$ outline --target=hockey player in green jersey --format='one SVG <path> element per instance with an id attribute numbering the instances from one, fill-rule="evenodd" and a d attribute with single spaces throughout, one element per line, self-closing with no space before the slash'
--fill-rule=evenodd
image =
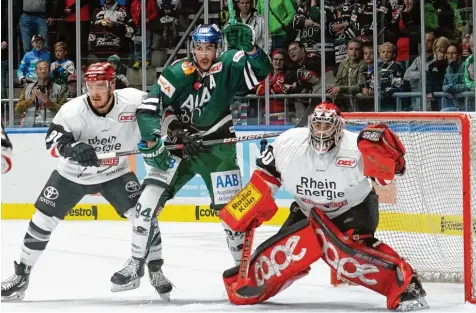
<path id="1" fill-rule="evenodd" d="M 236 193 L 241 190 L 241 176 L 236 157 L 236 147 L 232 144 L 221 144 L 204 147 L 201 141 L 235 136 L 230 107 L 234 95 L 250 90 L 269 74 L 272 68 L 269 58 L 254 42 L 254 36 L 252 28 L 244 24 L 235 24 L 226 28 L 224 33 L 229 49 L 218 56 L 218 49 L 222 36 L 216 25 L 201 25 L 197 27 L 192 36 L 193 59 L 178 60 L 164 71 L 152 88 L 147 99 L 139 107 L 136 115 L 143 142 L 139 147 L 145 162 L 150 167 L 143 182 L 144 188 L 137 205 L 133 224 L 132 243 L 132 256 L 121 271 L 115 273 L 111 279 L 113 292 L 138 288 L 146 264 L 149 271 L 149 281 L 163 299 L 167 299 L 172 287 L 171 283 L 165 277 L 161 268 L 163 264 L 160 232 L 158 226 L 157 217 L 167 201 L 198 173 L 205 182 L 211 198 L 211 208 L 218 210 L 231 200 Z M 245 234 L 233 231 L 222 221 L 229 249 L 236 264 L 240 261 Z M 170 155 L 163 145 L 159 136 L 167 135 L 166 143 L 174 144 L 181 143 L 185 145 L 183 151 L 173 151 Z"/>

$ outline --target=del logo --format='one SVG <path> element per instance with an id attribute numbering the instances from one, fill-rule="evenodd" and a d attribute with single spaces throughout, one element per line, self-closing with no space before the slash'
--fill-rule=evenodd
<path id="1" fill-rule="evenodd" d="M 134 113 L 129 112 L 127 113 L 121 113 L 119 116 L 119 122 L 131 122 L 136 120 L 136 114 Z"/>
<path id="2" fill-rule="evenodd" d="M 336 162 L 336 166 L 341 167 L 347 167 L 351 168 L 355 167 L 357 162 L 356 159 L 350 158 L 338 158 Z"/>
<path id="3" fill-rule="evenodd" d="M 241 191 L 230 201 L 226 207 L 229 212 L 237 219 L 235 220 L 240 220 L 248 211 L 251 208 L 260 200 L 262 196 L 260 192 L 249 182 L 248 185 Z"/>

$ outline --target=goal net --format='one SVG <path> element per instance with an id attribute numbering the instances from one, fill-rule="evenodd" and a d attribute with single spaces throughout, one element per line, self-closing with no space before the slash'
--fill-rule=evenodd
<path id="1" fill-rule="evenodd" d="M 409 262 L 424 281 L 451 282 L 465 283 L 465 299 L 476 304 L 476 124 L 476 114 L 446 113 L 406 113 L 346 113 L 346 129 L 357 132 L 369 124 L 384 122 L 398 134 L 406 149 L 407 172 L 387 187 L 375 187 L 379 195 L 380 213 L 380 222 L 376 237 L 389 244 Z"/>

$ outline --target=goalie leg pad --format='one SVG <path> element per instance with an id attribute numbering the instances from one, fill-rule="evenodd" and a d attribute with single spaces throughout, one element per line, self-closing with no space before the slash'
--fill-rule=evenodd
<path id="1" fill-rule="evenodd" d="M 231 303 L 239 305 L 248 304 L 256 304 L 264 301 L 290 286 L 293 282 L 309 273 L 310 265 L 320 258 L 322 250 L 313 228 L 307 219 L 299 222 L 278 233 L 261 244 L 254 253 L 251 259 L 250 268 L 248 276 L 248 286 L 252 288 L 259 288 L 260 292 L 258 295 L 251 297 L 243 297 L 237 294 L 237 287 L 235 283 L 238 279 L 238 266 L 225 271 L 223 277 L 228 296 Z"/>
<path id="2" fill-rule="evenodd" d="M 323 251 L 322 259 L 341 277 L 356 284 L 363 286 L 387 297 L 387 309 L 392 310 L 397 308 L 400 302 L 400 296 L 411 282 L 413 271 L 409 264 L 399 257 L 397 253 L 388 246 L 376 240 L 372 240 L 369 238 L 364 239 L 365 242 L 356 242 L 350 237 L 343 234 L 321 211 L 315 209 L 311 211 L 310 222 L 314 228 Z M 376 248 L 368 245 L 373 241 Z"/>

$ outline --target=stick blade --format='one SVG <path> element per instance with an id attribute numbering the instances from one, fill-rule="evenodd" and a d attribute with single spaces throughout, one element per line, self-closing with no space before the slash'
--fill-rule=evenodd
<path id="1" fill-rule="evenodd" d="M 250 286 L 246 285 L 241 287 L 236 290 L 236 294 L 240 297 L 245 298 L 252 298 L 257 297 L 262 294 L 262 293 L 264 289 L 264 285 L 262 286 Z"/>

